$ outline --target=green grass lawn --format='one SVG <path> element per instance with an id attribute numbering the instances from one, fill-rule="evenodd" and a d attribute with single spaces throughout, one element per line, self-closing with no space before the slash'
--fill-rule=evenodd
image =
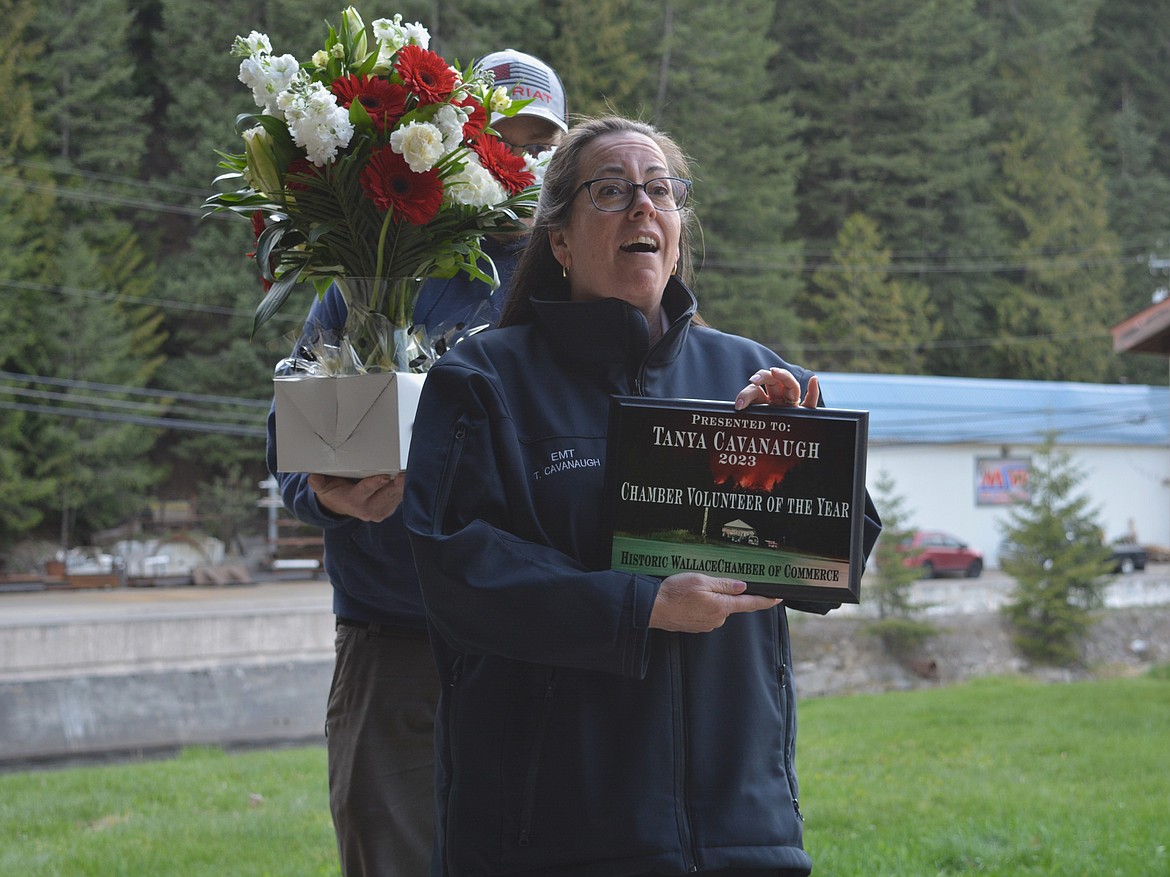
<path id="1" fill-rule="evenodd" d="M 1056 877 L 1165 877 L 1170 874 L 1170 677 L 1160 675 L 1048 686 L 1021 679 L 993 679 L 933 690 L 802 701 L 799 758 L 807 846 L 815 860 L 815 877 L 926 877 L 930 875 L 1050 875 Z M 337 874 L 327 799 L 324 750 L 316 747 L 232 754 L 206 749 L 188 750 L 175 760 L 0 774 L 0 875 L 13 877 L 149 875 L 153 877 L 317 876 Z"/>

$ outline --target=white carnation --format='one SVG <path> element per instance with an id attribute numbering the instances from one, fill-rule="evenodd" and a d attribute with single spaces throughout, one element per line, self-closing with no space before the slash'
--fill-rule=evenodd
<path id="1" fill-rule="evenodd" d="M 493 208 L 507 199 L 508 195 L 505 189 L 487 170 L 482 167 L 473 155 L 469 155 L 467 163 L 463 169 L 452 175 L 445 182 L 444 198 L 453 203 L 467 205 L 478 208 Z"/>
<path id="2" fill-rule="evenodd" d="M 429 123 L 411 122 L 393 131 L 390 138 L 390 144 L 393 150 L 404 157 L 413 172 L 420 173 L 430 170 L 445 153 L 443 132 L 437 127 Z"/>

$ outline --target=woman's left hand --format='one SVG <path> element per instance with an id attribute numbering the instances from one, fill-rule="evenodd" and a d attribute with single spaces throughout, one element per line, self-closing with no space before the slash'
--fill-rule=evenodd
<path id="1" fill-rule="evenodd" d="M 734 405 L 735 410 L 741 410 L 753 404 L 764 403 L 775 406 L 798 406 L 815 408 L 819 401 L 819 382 L 815 375 L 809 378 L 805 395 L 801 399 L 801 389 L 799 383 L 793 374 L 786 369 L 776 367 L 758 370 L 750 379 L 750 383 L 737 395 Z"/>

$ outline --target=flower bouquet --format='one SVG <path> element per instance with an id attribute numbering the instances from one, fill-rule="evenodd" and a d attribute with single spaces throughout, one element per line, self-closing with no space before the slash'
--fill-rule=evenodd
<path id="1" fill-rule="evenodd" d="M 308 62 L 274 53 L 268 36 L 257 32 L 236 39 L 231 52 L 241 58 L 239 79 L 250 88 L 259 112 L 240 115 L 235 122 L 245 150 L 239 154 L 220 153 L 219 192 L 206 200 L 208 211 L 227 211 L 251 220 L 256 237 L 254 254 L 266 292 L 255 313 L 253 332 L 281 309 L 298 283 L 311 282 L 322 296 L 334 282 L 348 307 L 344 333 L 310 345 L 310 363 L 279 369 L 275 384 L 278 465 L 282 471 L 310 471 L 358 477 L 403 469 L 423 374 L 437 356 L 436 343 L 410 326 L 421 280 L 463 273 L 496 286 L 495 268 L 480 246 L 485 233 L 519 231 L 521 219 L 534 211 L 546 156 L 517 158 L 488 126 L 491 112 L 510 117 L 527 102 L 513 102 L 487 71 L 460 70 L 429 49 L 429 32 L 419 23 L 404 23 L 400 14 L 365 24 L 355 7 L 347 7 Z"/>
<path id="2" fill-rule="evenodd" d="M 429 49 L 429 32 L 419 23 L 404 23 L 400 14 L 366 24 L 352 5 L 341 13 L 338 27 L 329 26 L 324 46 L 303 63 L 290 54 L 275 55 L 268 36 L 257 32 L 236 38 L 232 52 L 241 59 L 239 79 L 250 88 L 260 112 L 240 115 L 235 122 L 245 148 L 241 154 L 221 153 L 219 185 L 236 187 L 206 199 L 208 211 L 230 211 L 251 220 L 257 237 L 254 254 L 266 292 L 255 313 L 253 332 L 283 306 L 297 283 L 312 282 L 320 295 L 335 281 L 350 311 L 343 345 L 317 358 L 325 372 L 346 374 L 370 371 L 425 371 L 436 354 L 427 339 L 409 331 L 415 298 L 423 277 L 451 277 L 459 271 L 496 286 L 495 268 L 479 247 L 483 234 L 518 230 L 520 217 L 532 215 L 546 158 L 516 157 L 488 126 L 489 114 L 513 115 L 525 102 L 512 102 L 505 89 L 494 87 L 491 73 L 457 69 Z"/>

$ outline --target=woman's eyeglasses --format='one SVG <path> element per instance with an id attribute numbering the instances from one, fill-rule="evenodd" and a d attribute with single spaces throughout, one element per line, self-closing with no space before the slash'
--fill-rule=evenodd
<path id="1" fill-rule="evenodd" d="M 658 211 L 679 211 L 685 206 L 692 184 L 690 180 L 673 177 L 659 177 L 640 184 L 624 178 L 607 177 L 588 180 L 582 183 L 574 193 L 573 198 L 583 189 L 587 191 L 594 207 L 603 212 L 619 212 L 627 210 L 633 202 L 637 190 L 642 189 Z"/>

